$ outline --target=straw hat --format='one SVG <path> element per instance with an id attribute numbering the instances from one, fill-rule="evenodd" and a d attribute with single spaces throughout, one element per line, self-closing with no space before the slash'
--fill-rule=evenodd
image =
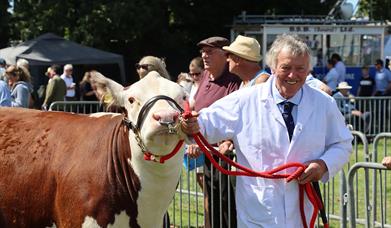
<path id="1" fill-rule="evenodd" d="M 249 37 L 247 37 L 240 35 L 228 46 L 224 46 L 223 49 L 233 54 L 250 61 L 258 62 L 261 60 L 260 49 L 260 45 L 256 39 Z"/>
<path id="2" fill-rule="evenodd" d="M 342 89 L 348 89 L 348 90 L 352 88 L 352 86 L 351 86 L 346 82 L 340 82 L 337 87 L 337 89 L 341 90 Z"/>

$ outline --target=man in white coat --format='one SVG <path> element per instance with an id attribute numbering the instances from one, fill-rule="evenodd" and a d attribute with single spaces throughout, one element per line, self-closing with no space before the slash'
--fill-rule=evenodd
<path id="1" fill-rule="evenodd" d="M 283 179 L 270 179 L 241 176 L 237 178 L 236 194 L 238 227 L 303 227 L 300 214 L 299 203 L 299 185 L 320 180 L 325 182 L 336 174 L 350 158 L 352 135 L 345 125 L 344 120 L 333 98 L 305 84 L 306 77 L 309 73 L 310 67 L 310 49 L 299 37 L 290 35 L 282 35 L 275 40 L 267 55 L 267 61 L 272 70 L 273 74 L 268 81 L 262 84 L 236 91 L 197 113 L 193 111 L 194 117 L 182 122 L 182 129 L 188 134 L 193 134 L 200 131 L 211 144 L 226 139 L 233 139 L 236 149 L 238 162 L 254 170 L 265 171 L 290 162 L 298 162 L 306 164 L 307 168 L 297 180 L 288 183 Z M 282 102 L 288 101 L 294 103 L 292 113 L 294 124 L 293 134 L 289 134 L 282 113 Z M 313 210 L 309 201 L 305 197 L 305 211 L 308 225 Z"/>

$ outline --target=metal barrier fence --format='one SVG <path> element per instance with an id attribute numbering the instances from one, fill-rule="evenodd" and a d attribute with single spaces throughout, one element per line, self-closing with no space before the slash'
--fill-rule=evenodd
<path id="1" fill-rule="evenodd" d="M 368 162 L 360 162 L 353 165 L 349 171 L 348 176 L 349 211 L 350 227 L 357 227 L 357 223 L 364 224 L 366 228 L 373 227 L 391 227 L 390 220 L 390 216 L 387 212 L 390 210 L 388 205 L 387 200 L 390 196 L 389 189 L 387 185 L 387 171 L 383 174 L 383 170 L 388 170 L 384 166 L 378 163 Z M 363 169 L 366 174 L 372 171 L 374 175 L 372 179 L 380 182 L 377 184 L 372 185 L 372 192 L 369 188 L 370 180 L 365 178 L 364 183 L 365 187 L 364 204 L 359 200 L 354 188 L 353 188 L 355 180 L 358 174 L 359 169 Z M 365 217 L 361 218 L 358 213 L 360 210 L 365 212 Z M 377 197 L 381 198 L 380 199 L 380 205 L 377 205 Z M 380 187 L 380 191 L 376 191 L 378 186 Z M 377 213 L 378 209 L 380 212 L 379 216 Z M 359 207 L 363 205 L 363 207 Z"/>
<path id="2" fill-rule="evenodd" d="M 383 131 L 391 132 L 390 112 L 391 104 L 391 97 L 373 97 L 367 98 L 355 97 L 355 103 L 357 108 L 371 113 L 370 122 L 370 127 L 367 127 L 365 133 L 358 131 L 351 131 L 354 137 L 353 144 L 353 152 L 350 161 L 338 175 L 325 184 L 320 185 L 325 204 L 326 211 L 328 216 L 331 221 L 331 227 L 347 227 L 350 222 L 350 227 L 362 225 L 366 227 L 391 227 L 390 223 L 391 217 L 389 213 L 391 204 L 387 203 L 388 192 L 391 192 L 391 187 L 387 185 L 387 175 L 380 172 L 381 177 L 377 177 L 378 170 L 386 169 L 381 165 L 367 162 L 378 162 L 378 155 L 382 157 L 390 154 L 391 146 L 388 140 L 391 138 L 391 133 L 379 133 Z M 205 224 L 204 193 L 197 181 L 197 174 L 195 170 L 190 170 L 183 169 L 180 181 L 178 185 L 177 191 L 168 211 L 168 215 L 165 219 L 167 224 L 171 224 L 171 227 L 203 227 Z M 104 111 L 100 106 L 99 102 L 56 102 L 51 105 L 51 110 L 55 110 L 68 111 L 78 113 L 90 113 L 100 111 Z M 360 129 L 365 130 L 364 121 L 358 121 L 354 118 L 346 118 L 347 122 L 353 125 L 354 129 Z M 373 138 L 372 154 L 369 151 L 369 144 L 366 136 Z M 212 219 L 223 220 L 222 214 L 212 215 Z M 349 100 L 346 99 L 338 99 L 336 104 L 340 105 Z M 217 205 L 211 205 L 211 207 L 218 207 L 222 210 L 223 206 L 220 201 Z M 210 196 L 220 200 L 222 194 Z M 344 175 L 348 172 L 348 181 Z M 348 204 L 350 211 L 348 217 Z M 231 184 L 230 179 L 228 179 L 228 184 Z M 357 172 L 362 169 L 363 173 Z M 232 191 L 227 194 L 234 194 Z"/>
<path id="3" fill-rule="evenodd" d="M 336 98 L 337 104 L 342 113 L 345 117 L 346 122 L 352 125 L 355 130 L 363 132 L 366 136 L 373 137 L 382 132 L 391 132 L 391 97 L 356 97 L 352 98 Z"/>
<path id="4" fill-rule="evenodd" d="M 59 111 L 70 112 L 87 114 L 90 113 L 94 113 L 102 111 L 105 111 L 103 107 L 99 101 L 56 101 L 51 104 L 49 108 L 50 111 Z"/>
<path id="5" fill-rule="evenodd" d="M 337 98 L 336 101 L 338 106 L 345 117 L 346 123 L 351 124 L 354 130 L 362 132 L 367 136 L 371 138 L 382 132 L 391 132 L 391 97 L 355 97 L 354 99 L 346 98 Z M 117 112 L 118 110 L 114 108 L 114 109 L 107 110 L 100 102 L 96 101 L 59 101 L 51 103 L 49 110 L 58 111 L 62 111 L 80 113 L 90 113 L 106 111 Z"/>

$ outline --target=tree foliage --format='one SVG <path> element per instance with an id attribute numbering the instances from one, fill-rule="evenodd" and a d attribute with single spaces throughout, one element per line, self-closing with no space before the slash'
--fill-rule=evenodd
<path id="1" fill-rule="evenodd" d="M 360 3 L 360 13 L 362 16 L 366 16 L 370 18 L 370 19 L 379 20 L 391 20 L 391 0 L 361 0 Z"/>
<path id="2" fill-rule="evenodd" d="M 130 1 L 124 0 L 111 1 L 107 0 L 59 0 L 14 0 L 14 11 L 10 24 L 11 38 L 15 40 L 28 40 L 47 32 L 51 32 L 76 42 L 124 55 L 126 63 L 130 71 L 134 73 L 133 64 L 145 55 L 151 55 L 166 57 L 169 71 L 177 73 L 187 70 L 189 60 L 198 54 L 196 44 L 199 40 L 216 35 L 229 37 L 233 17 L 238 15 L 243 11 L 247 11 L 247 14 L 270 15 L 326 15 L 337 0 L 328 0 L 323 3 L 319 1 L 285 0 L 276 1 L 256 0 L 239 1 L 235 0 L 134 0 Z M 383 7 L 382 12 L 391 7 Z M 378 2 L 391 0 L 378 0 Z"/>
<path id="3" fill-rule="evenodd" d="M 6 47 L 8 45 L 9 39 L 9 23 L 10 13 L 7 11 L 9 7 L 9 5 L 8 1 L 0 1 L 0 43 L 0 48 Z"/>

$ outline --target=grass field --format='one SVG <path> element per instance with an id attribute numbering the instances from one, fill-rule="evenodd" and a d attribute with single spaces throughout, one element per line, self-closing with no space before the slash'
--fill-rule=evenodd
<path id="1" fill-rule="evenodd" d="M 357 227 L 365 227 L 366 210 L 368 210 L 370 217 L 369 221 L 373 221 L 373 212 L 376 211 L 376 221 L 380 222 L 382 221 L 386 224 L 391 224 L 391 172 L 387 171 L 377 172 L 376 185 L 376 193 L 374 198 L 373 189 L 374 171 L 370 169 L 367 173 L 367 180 L 364 169 L 359 169 L 354 178 L 354 185 Z M 177 193 L 169 209 L 171 227 L 203 227 L 204 221 L 203 198 L 202 191 L 196 182 L 194 171 L 188 172 L 183 168 L 181 181 L 178 187 L 182 191 Z M 326 184 L 321 184 L 321 189 L 323 198 L 330 223 L 330 227 L 341 227 L 341 213 L 344 207 L 347 213 L 347 226 L 350 227 L 349 218 L 348 197 L 341 194 L 341 186 L 347 187 L 347 183 L 341 184 L 343 180 L 347 180 L 347 175 L 350 167 L 357 162 L 371 161 L 373 158 L 373 144 L 368 145 L 368 154 L 365 153 L 366 147 L 358 140 L 353 141 L 353 152 L 350 161 L 344 168 L 344 176 L 340 173 Z M 391 155 L 391 139 L 387 140 L 380 140 L 377 149 L 378 156 L 379 163 L 385 155 Z M 370 204 L 365 205 L 366 187 L 368 188 L 367 198 Z M 376 198 L 376 205 L 371 201 Z M 323 227 L 320 220 L 319 227 Z"/>

